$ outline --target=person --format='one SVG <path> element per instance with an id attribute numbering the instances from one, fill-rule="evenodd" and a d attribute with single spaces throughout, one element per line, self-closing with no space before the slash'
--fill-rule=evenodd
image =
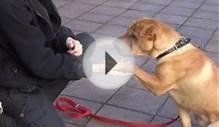
<path id="1" fill-rule="evenodd" d="M 86 49 L 95 39 L 87 33 L 81 33 L 76 35 L 68 28 L 61 25 L 61 19 L 56 8 L 51 0 L 0 0 L 0 18 L 1 16 L 0 25 L 0 101 L 2 104 L 4 110 L 2 114 L 0 114 L 0 127 L 64 127 L 64 124 L 57 114 L 56 110 L 53 107 L 52 103 L 55 99 L 65 87 L 69 80 L 79 80 L 85 76 L 82 66 L 82 61 L 83 53 Z"/>

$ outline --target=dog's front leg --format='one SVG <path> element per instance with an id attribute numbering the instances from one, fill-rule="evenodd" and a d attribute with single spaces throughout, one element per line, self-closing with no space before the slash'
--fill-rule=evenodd
<path id="1" fill-rule="evenodd" d="M 179 107 L 179 113 L 181 120 L 182 127 L 192 127 L 191 122 L 191 120 L 188 112 L 184 109 Z"/>
<path id="2" fill-rule="evenodd" d="M 153 92 L 153 93 L 157 95 L 161 95 L 173 88 L 172 84 L 169 84 L 164 81 L 161 80 L 158 76 L 154 75 L 152 75 L 146 72 L 142 69 L 138 67 L 136 67 L 134 75 L 144 86 L 146 88 Z"/>

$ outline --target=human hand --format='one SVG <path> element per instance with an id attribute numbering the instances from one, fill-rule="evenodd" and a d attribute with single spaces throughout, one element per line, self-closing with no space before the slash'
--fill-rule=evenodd
<path id="1" fill-rule="evenodd" d="M 69 36 L 66 40 L 66 45 L 68 49 L 68 51 L 67 52 L 71 55 L 78 56 L 82 55 L 83 51 L 83 47 L 79 41 L 74 39 L 70 37 Z"/>

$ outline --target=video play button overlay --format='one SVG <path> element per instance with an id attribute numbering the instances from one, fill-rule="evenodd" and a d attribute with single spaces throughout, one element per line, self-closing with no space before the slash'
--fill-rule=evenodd
<path id="1" fill-rule="evenodd" d="M 108 73 L 117 63 L 106 51 L 105 53 L 105 72 L 106 76 Z"/>
<path id="2" fill-rule="evenodd" d="M 97 87 L 104 89 L 115 89 L 120 87 L 126 84 L 132 76 L 133 75 L 135 59 L 133 54 L 132 53 L 130 48 L 123 42 L 122 42 L 115 38 L 102 38 L 91 44 L 86 51 L 83 58 L 83 68 L 86 75 L 91 83 Z M 122 70 L 127 70 L 126 69 L 130 71 L 124 71 Z M 128 64 L 128 63 L 132 63 L 133 64 Z"/>

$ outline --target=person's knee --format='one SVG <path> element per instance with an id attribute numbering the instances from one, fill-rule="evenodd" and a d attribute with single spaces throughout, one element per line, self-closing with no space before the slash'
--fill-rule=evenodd
<path id="1" fill-rule="evenodd" d="M 10 96 L 10 102 L 5 109 L 8 114 L 14 119 L 18 127 L 64 127 L 64 125 L 50 102 L 44 94 L 40 90 L 38 93 L 32 94 L 24 94 L 19 92 L 13 91 L 11 91 Z M 5 127 L 9 127 L 7 126 L 2 126 Z M 13 126 L 8 126 L 11 127 L 15 127 Z"/>
<path id="2" fill-rule="evenodd" d="M 16 124 L 15 120 L 9 116 L 4 113 L 0 115 L 0 127 L 17 127 Z"/>

